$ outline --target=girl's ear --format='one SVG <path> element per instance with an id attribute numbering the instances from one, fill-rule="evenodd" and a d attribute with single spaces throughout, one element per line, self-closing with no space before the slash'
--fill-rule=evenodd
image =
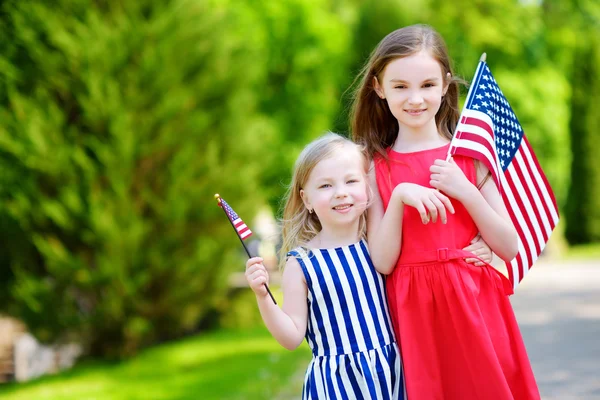
<path id="1" fill-rule="evenodd" d="M 373 201 L 374 197 L 374 193 L 372 187 L 368 181 L 367 179 L 366 189 L 367 187 L 367 201 L 368 207 Z"/>
<path id="2" fill-rule="evenodd" d="M 443 95 L 445 95 L 449 87 L 452 77 L 452 76 L 449 71 L 446 75 L 446 77 L 443 91 Z"/>
<path id="3" fill-rule="evenodd" d="M 382 88 L 379 82 L 378 81 L 377 77 L 373 77 L 373 85 L 374 89 L 377 94 L 381 99 L 385 99 L 385 96 Z"/>
<path id="4" fill-rule="evenodd" d="M 312 210 L 312 207 L 311 207 L 307 197 L 303 189 L 300 189 L 300 196 L 305 206 L 309 211 Z"/>

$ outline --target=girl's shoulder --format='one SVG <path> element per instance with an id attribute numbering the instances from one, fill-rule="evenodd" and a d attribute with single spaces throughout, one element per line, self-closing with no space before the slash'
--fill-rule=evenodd
<path id="1" fill-rule="evenodd" d="M 384 153 L 376 152 L 372 155 L 371 159 L 373 164 L 376 165 L 378 164 L 387 162 L 389 160 L 390 156 L 392 150 L 391 147 L 388 147 L 384 149 Z"/>
<path id="2" fill-rule="evenodd" d="M 360 238 L 357 242 L 335 247 L 318 247 L 318 245 L 313 243 L 313 248 L 310 242 L 305 246 L 299 246 L 291 250 L 287 254 L 288 257 L 294 257 L 301 260 L 313 259 L 321 254 L 327 253 L 332 254 L 349 252 L 353 252 L 355 251 L 368 254 L 368 246 L 365 238 Z"/>
<path id="3" fill-rule="evenodd" d="M 287 258 L 304 259 L 310 257 L 311 250 L 307 247 L 303 246 L 298 246 L 287 253 Z"/>

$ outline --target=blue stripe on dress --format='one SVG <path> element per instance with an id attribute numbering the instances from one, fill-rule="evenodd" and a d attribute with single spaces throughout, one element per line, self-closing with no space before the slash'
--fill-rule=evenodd
<path id="1" fill-rule="evenodd" d="M 392 347 L 389 351 L 386 347 L 384 357 L 390 361 L 390 365 L 395 365 L 397 354 L 395 351 L 390 351 L 394 349 Z M 399 371 L 391 371 L 391 387 L 394 388 L 396 384 L 397 376 L 397 372 Z"/>
<path id="2" fill-rule="evenodd" d="M 314 290 L 320 290 L 318 286 L 313 284 L 312 278 L 304 262 L 304 260 L 297 251 L 293 250 L 287 254 L 295 257 L 299 263 L 304 274 L 309 292 L 313 300 L 310 304 L 309 310 L 313 315 L 315 321 L 323 321 L 323 317 L 318 302 L 318 297 Z M 314 355 L 318 354 L 320 349 L 316 339 L 316 334 L 314 331 L 314 325 L 310 322 L 307 327 L 306 337 L 310 347 L 311 343 L 312 344 L 311 348 Z M 323 351 L 328 351 L 327 345 L 324 343 L 320 343 L 324 347 Z M 324 337 L 322 331 L 319 336 L 320 338 Z"/>
<path id="3" fill-rule="evenodd" d="M 338 348 L 337 354 L 341 354 L 345 353 L 359 351 L 355 347 L 357 341 L 350 315 L 345 293 L 341 283 L 340 277 L 331 256 L 328 252 L 324 251 L 323 250 L 322 255 L 332 277 L 334 290 L 337 295 L 338 301 L 338 310 L 341 310 L 344 323 L 344 326 L 339 328 L 344 329 L 344 333 L 348 335 L 350 348 L 345 348 L 345 346 Z"/>
<path id="4" fill-rule="evenodd" d="M 362 368 L 363 375 L 367 384 L 370 396 L 374 399 L 378 398 L 377 393 L 374 386 L 374 381 L 375 377 L 374 377 L 367 361 L 363 353 L 358 353 L 360 360 L 360 364 Z"/>
<path id="5" fill-rule="evenodd" d="M 355 395 L 357 399 L 364 400 L 364 398 L 361 391 L 356 377 L 352 368 L 350 368 L 351 363 L 350 359 L 347 359 L 349 365 L 348 372 L 349 379 L 354 392 L 353 394 Z"/>
<path id="6" fill-rule="evenodd" d="M 364 260 L 368 255 L 362 254 L 359 257 L 355 245 L 343 250 L 346 262 L 347 278 L 354 283 L 352 295 L 358 314 L 364 321 L 356 325 L 357 336 L 361 335 L 361 340 L 359 344 L 359 350 L 373 349 L 372 348 L 391 343 L 393 340 L 389 334 L 381 336 L 380 332 L 388 317 L 386 314 L 377 309 L 377 302 L 374 295 L 374 289 L 378 283 L 377 281 L 370 282 L 364 270 L 366 264 Z M 371 316 L 371 318 L 363 318 L 366 316 Z"/>
<path id="7" fill-rule="evenodd" d="M 331 362 L 335 362 L 336 366 L 335 371 L 339 371 L 340 373 L 337 377 L 336 381 L 338 390 L 340 395 L 341 399 L 349 399 L 348 393 L 346 391 L 343 378 L 341 375 L 342 367 L 343 366 L 339 364 L 340 360 L 342 363 L 344 359 L 345 358 L 341 357 L 339 359 L 336 357 L 331 357 Z"/>
<path id="8" fill-rule="evenodd" d="M 322 268 L 319 264 L 314 256 L 311 259 L 311 263 L 315 271 L 321 291 L 323 299 L 325 303 L 325 307 L 330 324 L 329 326 L 332 331 L 333 337 L 333 343 L 329 343 L 326 332 L 322 332 L 322 337 L 326 339 L 324 341 L 323 339 L 324 353 L 326 355 L 330 354 L 331 348 L 343 348 L 341 334 L 340 336 L 339 325 L 334 310 L 335 310 L 332 298 L 328 290 L 323 291 L 323 288 L 328 288 L 323 273 Z M 325 323 L 320 323 L 320 327 L 326 328 Z"/>
<path id="9" fill-rule="evenodd" d="M 330 374 L 326 374 L 326 373 L 325 369 L 329 369 L 327 363 L 328 365 L 326 357 L 321 359 L 322 363 L 322 374 L 324 378 L 324 383 L 325 383 L 327 399 L 336 400 L 337 398 L 335 392 L 335 390 L 333 384 L 333 378 Z"/>
<path id="10" fill-rule="evenodd" d="M 378 376 L 379 382 L 383 383 L 382 387 L 388 387 L 387 384 L 387 380 L 386 373 L 385 369 L 382 364 L 379 357 L 375 357 L 375 369 Z M 390 398 L 388 393 L 384 391 L 382 391 L 382 396 L 384 400 L 389 400 Z"/>
<path id="11" fill-rule="evenodd" d="M 361 331 L 363 341 L 368 349 L 373 348 L 373 343 L 371 339 L 371 334 L 368 328 L 373 326 L 374 321 L 367 322 L 364 315 L 369 315 L 363 308 L 358 291 L 358 286 L 350 268 L 347 258 L 342 249 L 336 249 L 339 258 L 343 257 L 346 262 L 341 264 L 348 281 L 353 300 L 354 305 L 359 323 L 358 327 Z M 355 339 L 353 351 L 359 351 L 360 345 Z M 368 304 L 372 303 L 372 298 L 367 300 Z M 362 268 L 357 268 L 360 275 Z M 361 265 L 360 263 L 356 263 L 356 258 L 355 262 L 357 266 Z M 364 291 L 368 294 L 369 294 L 369 291 Z M 351 252 L 355 250 L 352 248 Z"/>
<path id="12" fill-rule="evenodd" d="M 369 266 L 368 270 L 370 271 L 373 278 L 376 283 L 376 290 L 379 303 L 379 310 L 384 314 L 383 319 L 385 323 L 385 328 L 388 335 L 393 335 L 393 331 L 391 326 L 391 322 L 389 318 L 389 312 L 387 303 L 387 299 L 385 291 L 385 285 L 383 277 L 379 274 L 375 268 L 369 255 L 368 250 L 365 243 L 361 241 L 360 246 L 363 252 L 364 257 L 366 261 Z"/>
<path id="13" fill-rule="evenodd" d="M 370 313 L 374 316 L 378 315 L 377 304 L 381 305 L 381 291 L 376 270 L 374 278 L 376 296 L 370 291 L 365 291 L 368 297 L 367 302 L 370 309 Z M 361 260 L 356 248 L 351 248 L 350 250 L 357 265 L 362 265 Z M 359 268 L 359 273 L 364 284 L 368 284 L 369 282 L 365 268 Z M 376 331 L 377 337 L 380 343 L 385 342 L 387 338 L 385 338 L 382 329 L 377 329 Z M 384 310 L 379 310 L 384 313 L 382 316 L 385 323 L 386 333 L 390 331 L 388 323 L 387 314 Z M 361 245 L 364 258 L 368 260 L 367 254 Z"/>

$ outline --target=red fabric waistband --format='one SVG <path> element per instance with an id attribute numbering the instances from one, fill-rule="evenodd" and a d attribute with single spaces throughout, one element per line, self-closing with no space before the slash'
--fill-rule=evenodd
<path id="1" fill-rule="evenodd" d="M 399 260 L 399 265 L 404 265 L 425 263 L 438 262 L 442 262 L 454 259 L 469 258 L 479 258 L 473 254 L 467 251 L 456 249 L 440 248 L 435 250 L 407 253 L 401 253 Z"/>
<path id="2" fill-rule="evenodd" d="M 455 259 L 475 258 L 483 262 L 487 265 L 482 259 L 467 251 L 456 249 L 440 248 L 436 250 L 425 251 L 406 254 L 401 253 L 398 266 L 402 267 L 403 266 L 423 264 L 438 262 L 442 262 Z M 514 293 L 512 285 L 507 277 L 491 265 L 490 267 L 501 279 L 505 295 L 511 295 Z"/>

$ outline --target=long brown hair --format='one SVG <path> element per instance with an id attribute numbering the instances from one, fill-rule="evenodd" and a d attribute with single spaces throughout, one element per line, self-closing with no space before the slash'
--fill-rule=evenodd
<path id="1" fill-rule="evenodd" d="M 310 213 L 305 206 L 300 195 L 300 191 L 306 184 L 313 169 L 319 162 L 332 156 L 334 152 L 344 149 L 344 151 L 356 151 L 357 156 L 362 157 L 365 179 L 368 172 L 369 163 L 366 151 L 363 147 L 340 135 L 329 132 L 307 145 L 299 155 L 294 167 L 291 184 L 289 186 L 284 200 L 285 202 L 282 220 L 282 245 L 280 251 L 279 264 L 280 268 L 284 266 L 289 251 L 299 246 L 305 246 L 323 229 L 316 213 Z M 366 212 L 360 216 L 359 229 L 359 237 L 364 238 L 366 234 Z"/>
<path id="2" fill-rule="evenodd" d="M 353 140 L 364 145 L 372 158 L 376 153 L 387 159 L 385 149 L 392 146 L 397 137 L 399 128 L 398 122 L 391 112 L 385 99 L 379 98 L 374 87 L 374 77 L 382 83 L 382 76 L 386 66 L 395 59 L 409 56 L 424 50 L 428 51 L 440 64 L 444 81 L 448 88 L 435 118 L 438 131 L 446 138 L 451 139 L 459 117 L 458 103 L 459 99 L 459 83 L 464 82 L 454 77 L 445 43 L 440 35 L 432 27 L 425 25 L 412 25 L 394 31 L 384 37 L 371 54 L 367 62 L 356 79 L 361 81 L 355 90 L 350 116 L 350 128 Z M 449 83 L 447 75 L 449 72 L 451 77 Z"/>

